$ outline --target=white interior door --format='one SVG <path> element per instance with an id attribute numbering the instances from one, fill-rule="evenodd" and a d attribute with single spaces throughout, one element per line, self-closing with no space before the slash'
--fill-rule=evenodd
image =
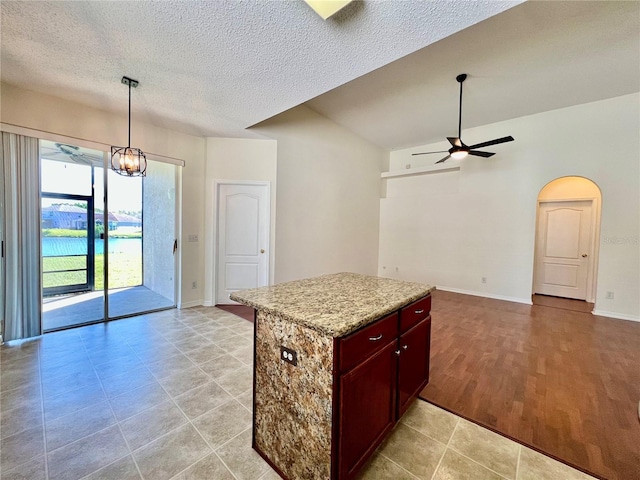
<path id="1" fill-rule="evenodd" d="M 592 236 L 593 214 L 592 201 L 569 201 L 565 202 L 540 202 L 536 246 L 536 257 L 534 293 L 585 300 L 587 295 L 588 274 L 590 267 L 592 249 L 591 240 Z"/>
<path id="2" fill-rule="evenodd" d="M 236 304 L 228 298 L 231 292 L 268 285 L 269 198 L 269 184 L 251 184 L 235 183 L 233 184 L 218 184 L 217 207 L 218 228 L 217 245 L 216 304 Z"/>

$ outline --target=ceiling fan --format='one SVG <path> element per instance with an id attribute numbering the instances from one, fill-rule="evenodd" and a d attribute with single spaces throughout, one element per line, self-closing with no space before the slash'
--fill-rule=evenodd
<path id="1" fill-rule="evenodd" d="M 41 145 L 41 155 L 44 159 L 67 162 L 86 165 L 102 166 L 103 162 L 103 158 L 100 156 L 89 152 L 77 146 L 60 143 L 56 143 L 45 141 L 43 141 Z"/>
<path id="2" fill-rule="evenodd" d="M 492 156 L 496 153 L 473 150 L 475 149 L 512 141 L 515 139 L 511 136 L 504 137 L 468 146 L 461 139 L 462 100 L 462 96 L 463 82 L 467 79 L 467 74 L 462 73 L 455 78 L 460 84 L 459 112 L 458 133 L 458 137 L 446 137 L 452 146 L 449 150 L 428 152 L 416 153 L 411 155 L 420 155 L 438 153 L 448 153 L 448 155 L 436 162 L 436 164 L 444 162 L 450 158 L 458 160 L 465 158 L 468 154 L 487 158 Z"/>

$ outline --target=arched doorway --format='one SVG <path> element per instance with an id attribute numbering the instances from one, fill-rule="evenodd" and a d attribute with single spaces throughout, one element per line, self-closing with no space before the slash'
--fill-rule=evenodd
<path id="1" fill-rule="evenodd" d="M 537 216 L 534 263 L 533 294 L 538 294 L 582 300 L 593 303 L 596 296 L 596 278 L 598 262 L 601 203 L 601 193 L 599 187 L 592 181 L 584 177 L 568 176 L 553 180 L 542 188 L 537 198 Z"/>

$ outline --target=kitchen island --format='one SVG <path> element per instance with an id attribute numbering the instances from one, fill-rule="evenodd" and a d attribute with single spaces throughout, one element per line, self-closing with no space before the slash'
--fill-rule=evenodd
<path id="1" fill-rule="evenodd" d="M 431 286 L 351 273 L 339 273 L 233 293 L 230 298 L 255 309 L 254 338 L 255 342 L 253 430 L 253 448 L 286 479 L 344 480 L 353 478 L 428 381 L 430 330 Z"/>

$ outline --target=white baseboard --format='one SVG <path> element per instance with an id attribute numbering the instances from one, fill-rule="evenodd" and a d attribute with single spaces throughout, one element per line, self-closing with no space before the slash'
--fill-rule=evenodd
<path id="1" fill-rule="evenodd" d="M 187 308 L 198 306 L 202 306 L 203 305 L 203 301 L 201 300 L 193 300 L 195 301 L 185 302 L 181 303 L 178 308 L 182 309 Z"/>
<path id="2" fill-rule="evenodd" d="M 215 302 L 214 302 L 210 300 L 207 300 L 203 302 L 203 306 L 209 307 L 214 306 L 215 306 Z"/>
<path id="3" fill-rule="evenodd" d="M 513 302 L 530 305 L 532 305 L 531 299 L 524 299 L 492 294 L 484 292 L 470 291 L 461 289 L 439 286 L 435 288 L 439 290 L 488 298 Z M 591 313 L 595 315 L 617 319 L 631 321 L 640 322 L 640 317 L 632 315 L 599 310 L 594 309 Z"/>
<path id="4" fill-rule="evenodd" d="M 460 289 L 441 286 L 436 286 L 436 289 L 439 290 L 469 295 L 501 300 L 530 305 L 532 305 L 531 298 L 525 299 L 500 295 L 493 294 L 485 292 L 471 291 Z"/>
<path id="5" fill-rule="evenodd" d="M 632 315 L 616 313 L 617 312 L 611 312 L 599 310 L 594 309 L 591 313 L 594 315 L 602 316 L 611 318 L 631 321 L 640 322 L 640 317 Z"/>

